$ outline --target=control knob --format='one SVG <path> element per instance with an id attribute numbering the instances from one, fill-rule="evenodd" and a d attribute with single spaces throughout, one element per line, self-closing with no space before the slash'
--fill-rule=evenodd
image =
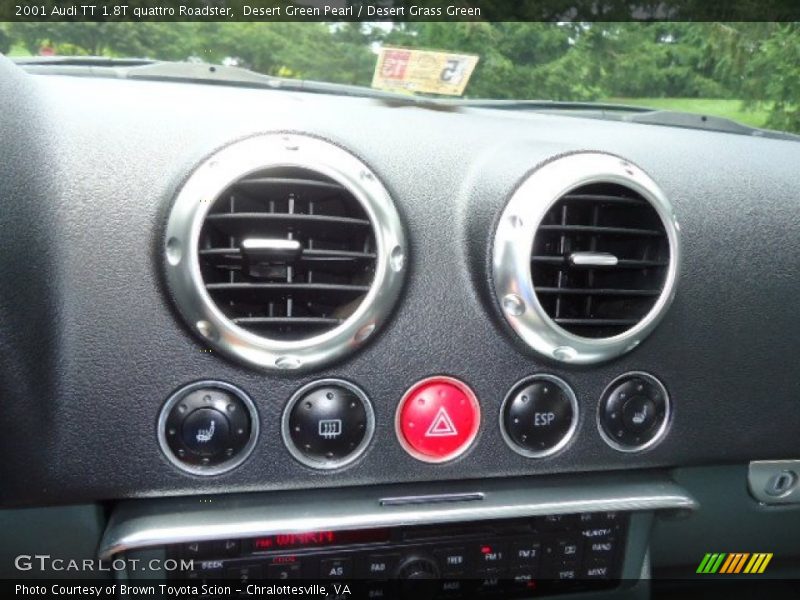
<path id="1" fill-rule="evenodd" d="M 438 566 L 435 561 L 427 557 L 414 555 L 407 558 L 402 562 L 398 568 L 397 575 L 399 579 L 415 580 L 422 579 L 435 579 L 439 577 L 439 571 Z"/>

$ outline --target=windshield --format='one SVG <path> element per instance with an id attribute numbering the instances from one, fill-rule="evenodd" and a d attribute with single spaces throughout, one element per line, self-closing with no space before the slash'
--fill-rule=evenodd
<path id="1" fill-rule="evenodd" d="M 267 75 L 378 88 L 403 93 L 474 99 L 543 100 L 616 104 L 695 113 L 731 119 L 746 125 L 800 133 L 800 23 L 695 23 L 673 22 L 577 23 L 427 22 L 411 23 L 235 22 L 170 23 L 166 22 L 83 22 L 29 23 L 0 23 L 0 51 L 13 57 L 77 55 L 201 62 L 243 67 Z"/>

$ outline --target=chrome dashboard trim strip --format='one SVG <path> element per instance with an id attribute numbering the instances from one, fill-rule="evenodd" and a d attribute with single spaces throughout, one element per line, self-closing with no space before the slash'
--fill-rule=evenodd
<path id="1" fill-rule="evenodd" d="M 472 482 L 451 482 L 277 492 L 253 494 L 124 501 L 115 507 L 98 551 L 100 558 L 107 559 L 121 552 L 193 541 L 206 541 L 318 530 L 337 530 L 388 527 L 588 512 L 619 511 L 692 510 L 698 507 L 697 502 L 665 474 L 606 473 L 568 477 L 534 477 Z M 479 502 L 446 503 L 442 502 L 381 505 L 381 499 L 403 495 L 413 496 L 481 493 L 485 497 Z"/>
<path id="2" fill-rule="evenodd" d="M 418 496 L 404 496 L 387 498 L 383 498 L 378 501 L 381 506 L 397 506 L 415 504 L 424 504 L 443 503 L 466 502 L 480 501 L 484 500 L 484 494 L 477 492 L 471 493 L 441 494 L 433 494 Z"/>

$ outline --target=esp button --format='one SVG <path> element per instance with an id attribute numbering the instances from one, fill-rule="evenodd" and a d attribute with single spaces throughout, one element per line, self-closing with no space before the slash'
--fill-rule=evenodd
<path id="1" fill-rule="evenodd" d="M 421 461 L 432 463 L 439 463 L 454 459 L 466 451 L 475 439 L 479 430 L 481 413 L 479 403 L 476 396 L 466 384 L 454 378 L 437 376 L 420 381 L 407 391 L 401 400 L 396 413 L 395 422 L 396 432 L 401 446 L 411 455 Z"/>
<path id="2" fill-rule="evenodd" d="M 537 458 L 554 454 L 566 445 L 576 430 L 578 411 L 577 399 L 568 384 L 559 378 L 551 375 L 538 374 L 518 382 L 507 395 L 501 409 L 500 422 L 502 435 L 512 449 L 523 456 Z"/>

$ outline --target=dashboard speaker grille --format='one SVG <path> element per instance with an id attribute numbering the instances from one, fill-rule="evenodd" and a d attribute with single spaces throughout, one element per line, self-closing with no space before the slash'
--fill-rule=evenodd
<path id="1" fill-rule="evenodd" d="M 531 261 L 531 275 L 535 293 L 544 311 L 558 326 L 575 335 L 590 338 L 604 338 L 621 334 L 640 322 L 655 305 L 664 288 L 670 257 L 670 251 L 667 233 L 657 211 L 644 197 L 628 187 L 613 183 L 593 183 L 576 188 L 559 198 L 544 215 L 534 237 Z"/>
<path id="2" fill-rule="evenodd" d="M 346 187 L 312 170 L 299 168 L 275 167 L 251 174 L 235 182 L 217 198 L 208 213 L 200 233 L 199 254 L 203 282 L 210 296 L 225 316 L 238 326 L 258 335 L 277 340 L 298 340 L 323 333 L 338 326 L 356 310 L 369 290 L 375 274 L 376 250 L 374 230 L 367 214 L 358 200 Z"/>

